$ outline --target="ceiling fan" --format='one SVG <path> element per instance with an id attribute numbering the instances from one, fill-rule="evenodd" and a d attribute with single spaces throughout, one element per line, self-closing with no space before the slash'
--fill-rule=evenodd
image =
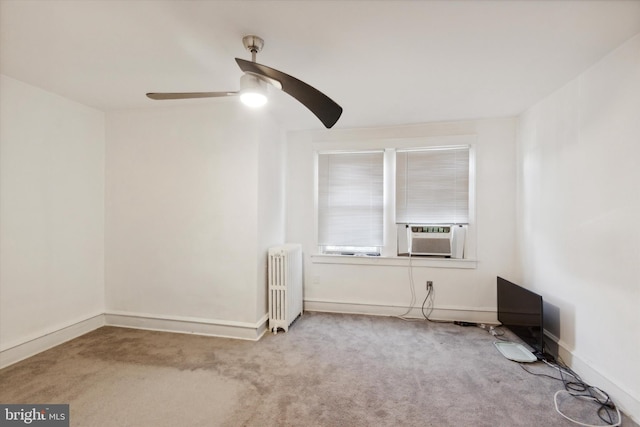
<path id="1" fill-rule="evenodd" d="M 263 39 L 254 35 L 249 35 L 242 38 L 244 46 L 252 55 L 251 61 L 235 58 L 236 63 L 244 73 L 240 80 L 240 91 L 210 92 L 164 93 L 146 93 L 147 97 L 156 100 L 168 100 L 177 99 L 240 96 L 242 102 L 250 106 L 258 107 L 266 103 L 267 85 L 271 85 L 289 94 L 305 106 L 320 119 L 326 128 L 330 128 L 337 122 L 343 111 L 341 107 L 327 96 L 313 87 L 296 78 L 277 70 L 255 62 L 257 53 L 261 51 L 264 45 Z"/>

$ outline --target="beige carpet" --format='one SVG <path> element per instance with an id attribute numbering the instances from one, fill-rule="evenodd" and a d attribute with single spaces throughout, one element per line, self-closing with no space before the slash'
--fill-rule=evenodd
<path id="1" fill-rule="evenodd" d="M 502 357 L 493 346 L 493 338 L 480 328 L 421 322 L 407 322 L 394 318 L 314 313 L 305 313 L 287 333 L 269 334 L 256 342 L 108 327 L 100 329 L 0 371 L 0 403 L 70 403 L 71 426 L 127 427 L 201 426 L 573 426 L 554 411 L 553 394 L 563 386 L 560 382 L 528 374 L 517 364 Z M 582 403 L 569 409 L 583 421 L 600 424 L 592 407 Z M 551 368 L 538 363 L 527 366 L 537 372 L 555 374 Z M 626 418 L 623 426 L 636 425 Z"/>

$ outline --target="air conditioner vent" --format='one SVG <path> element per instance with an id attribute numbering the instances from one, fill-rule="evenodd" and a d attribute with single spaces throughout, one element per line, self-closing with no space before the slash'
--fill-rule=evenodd
<path id="1" fill-rule="evenodd" d="M 407 226 L 408 233 L 409 255 L 437 256 L 457 258 L 463 258 L 463 252 L 466 230 L 466 226 L 449 224 L 443 225 L 412 225 Z"/>

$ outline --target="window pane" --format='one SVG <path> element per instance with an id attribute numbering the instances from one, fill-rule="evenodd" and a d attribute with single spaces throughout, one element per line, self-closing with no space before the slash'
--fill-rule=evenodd
<path id="1" fill-rule="evenodd" d="M 318 190 L 318 244 L 322 246 L 382 246 L 383 242 L 383 152 L 368 153 L 340 153 L 318 154 L 319 185 Z"/>
<path id="2" fill-rule="evenodd" d="M 398 151 L 396 155 L 396 222 L 401 223 L 468 223 L 469 185 L 469 148 L 464 148 L 416 151 Z"/>

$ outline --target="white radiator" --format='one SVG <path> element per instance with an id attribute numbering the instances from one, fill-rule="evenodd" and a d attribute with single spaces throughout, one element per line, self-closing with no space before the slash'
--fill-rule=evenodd
<path id="1" fill-rule="evenodd" d="M 269 328 L 275 335 L 280 327 L 286 332 L 291 324 L 303 312 L 303 303 L 302 284 L 303 280 L 302 269 L 302 249 L 300 244 L 286 244 L 270 248 L 268 252 L 268 282 Z"/>

